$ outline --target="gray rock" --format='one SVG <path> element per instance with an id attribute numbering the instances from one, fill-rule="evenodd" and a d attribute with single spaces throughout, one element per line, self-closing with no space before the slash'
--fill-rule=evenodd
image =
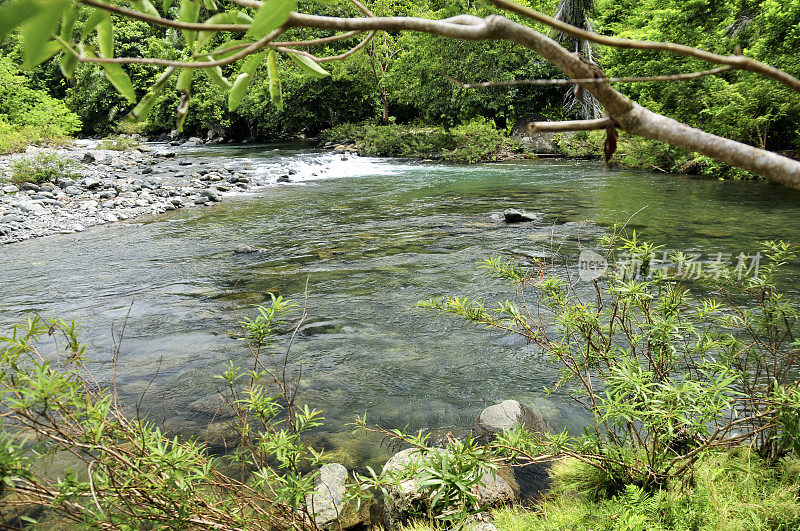
<path id="1" fill-rule="evenodd" d="M 290 182 L 290 177 L 287 175 L 282 175 L 277 178 L 277 182 L 281 183 L 286 182 Z"/>
<path id="2" fill-rule="evenodd" d="M 234 249 L 234 253 L 239 254 L 247 254 L 259 252 L 259 249 L 254 247 L 242 244 L 237 244 Z"/>
<path id="3" fill-rule="evenodd" d="M 213 189 L 206 189 L 198 193 L 202 196 L 207 197 L 210 201 L 217 202 L 222 201 L 222 197 L 219 192 Z"/>
<path id="4" fill-rule="evenodd" d="M 92 178 L 87 178 L 83 180 L 83 185 L 84 185 L 86 189 L 93 190 L 101 187 L 101 183 L 99 180 Z"/>
<path id="5" fill-rule="evenodd" d="M 25 221 L 25 218 L 23 216 L 16 214 L 7 214 L 0 218 L 0 223 L 20 223 Z"/>
<path id="6" fill-rule="evenodd" d="M 407 521 L 415 514 L 424 513 L 428 500 L 423 490 L 412 474 L 400 480 L 398 484 L 388 487 L 384 498 L 385 522 L 390 529 L 396 528 L 403 522 Z M 477 489 L 479 500 L 482 505 L 495 505 L 514 502 L 517 498 L 513 478 L 507 479 L 508 473 L 499 473 L 493 474 L 487 470 L 480 479 L 485 484 Z M 417 448 L 409 448 L 394 455 L 384 466 L 383 472 L 401 471 L 423 457 Z M 440 453 L 447 452 L 447 449 L 435 449 Z"/>
<path id="7" fill-rule="evenodd" d="M 90 152 L 86 152 L 82 158 L 82 162 L 87 163 L 92 163 L 96 162 L 96 158 L 94 154 Z"/>
<path id="8" fill-rule="evenodd" d="M 478 433 L 483 436 L 493 436 L 518 425 L 535 432 L 548 432 L 550 429 L 543 417 L 539 414 L 522 405 L 517 400 L 507 400 L 502 403 L 487 407 L 482 411 L 477 420 Z"/>
<path id="9" fill-rule="evenodd" d="M 78 187 L 73 185 L 71 186 L 67 186 L 64 190 L 67 195 L 77 195 L 81 193 L 83 191 Z"/>
<path id="10" fill-rule="evenodd" d="M 535 213 L 529 213 L 523 210 L 519 209 L 508 209 L 504 211 L 503 215 L 505 223 L 510 223 L 527 222 L 534 221 L 538 219 L 539 215 Z"/>
<path id="11" fill-rule="evenodd" d="M 146 167 L 141 170 L 142 175 L 143 174 L 149 174 L 153 173 L 153 168 L 151 167 Z"/>
<path id="12" fill-rule="evenodd" d="M 348 474 L 347 469 L 339 463 L 330 463 L 321 467 L 315 483 L 314 494 L 307 495 L 306 503 L 312 511 L 318 526 L 325 527 L 335 522 L 344 511 L 344 499 Z"/>
<path id="13" fill-rule="evenodd" d="M 194 201 L 195 204 L 200 205 L 205 204 L 209 202 L 209 198 L 205 196 L 198 196 Z"/>
<path id="14" fill-rule="evenodd" d="M 2 187 L 2 191 L 7 194 L 11 194 L 16 193 L 20 190 L 19 189 L 18 187 L 14 185 L 7 185 Z"/>
<path id="15" fill-rule="evenodd" d="M 22 184 L 20 188 L 21 190 L 26 191 L 32 191 L 37 192 L 40 190 L 40 186 L 34 183 L 27 182 L 23 184 Z"/>

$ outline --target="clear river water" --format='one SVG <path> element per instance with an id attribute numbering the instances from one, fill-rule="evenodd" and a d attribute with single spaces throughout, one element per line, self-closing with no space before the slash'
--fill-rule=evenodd
<path id="1" fill-rule="evenodd" d="M 173 213 L 0 247 L 0 330 L 4 334 L 28 312 L 79 320 L 98 374 L 110 383 L 112 334 L 130 310 L 122 345 L 117 390 L 129 405 L 142 398 L 142 410 L 172 431 L 205 436 L 218 400 L 214 375 L 221 373 L 228 360 L 248 367 L 249 353 L 238 337 L 237 319 L 255 316 L 254 307 L 274 292 L 301 302 L 308 281 L 308 320 L 291 351 L 291 367 L 303 367 L 298 401 L 323 410 L 327 421 L 317 440 L 347 465 L 371 464 L 385 454 L 373 438 L 350 435 L 350 424 L 359 413 L 384 426 L 464 433 L 483 407 L 511 397 L 541 409 L 555 427 L 578 428 L 585 419 L 565 395 L 543 396 L 542 387 L 552 383 L 557 371 L 529 345 L 414 306 L 417 299 L 454 293 L 496 299 L 513 296 L 513 290 L 480 273 L 475 262 L 499 253 L 525 263 L 558 250 L 558 259 L 576 273 L 578 252 L 638 211 L 628 225 L 646 238 L 669 249 L 713 255 L 756 251 L 761 240 L 782 238 L 800 244 L 800 192 L 761 182 L 732 182 L 620 170 L 605 171 L 595 162 L 531 161 L 466 166 L 414 161 L 350 157 L 293 146 L 200 147 L 188 152 L 251 164 L 260 172 L 295 169 L 294 183 L 277 185 L 209 207 L 179 210 Z M 538 222 L 505 225 L 501 212 L 514 206 L 542 214 Z M 793 267 L 785 282 L 789 293 L 797 298 L 798 268 Z M 254 254 L 234 254 L 240 243 L 265 250 Z M 276 342 L 283 349 L 289 328 L 285 328 Z"/>

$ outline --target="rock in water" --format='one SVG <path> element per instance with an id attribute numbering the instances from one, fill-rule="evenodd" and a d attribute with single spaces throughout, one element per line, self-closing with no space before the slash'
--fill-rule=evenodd
<path id="1" fill-rule="evenodd" d="M 234 249 L 234 253 L 239 254 L 247 254 L 254 253 L 258 252 L 258 249 L 251 246 L 246 245 L 242 244 L 238 244 Z"/>
<path id="2" fill-rule="evenodd" d="M 93 163 L 97 160 L 93 153 L 89 152 L 86 152 L 81 160 L 85 163 Z"/>
<path id="3" fill-rule="evenodd" d="M 508 209 L 503 212 L 504 221 L 507 223 L 512 223 L 527 222 L 534 221 L 538 219 L 538 215 L 534 213 L 529 213 L 523 210 L 519 209 Z"/>
<path id="4" fill-rule="evenodd" d="M 550 429 L 543 417 L 539 414 L 522 405 L 517 400 L 507 400 L 502 403 L 487 407 L 482 411 L 477 420 L 477 427 L 480 435 L 487 436 L 492 436 L 519 425 L 533 432 L 548 432 Z"/>

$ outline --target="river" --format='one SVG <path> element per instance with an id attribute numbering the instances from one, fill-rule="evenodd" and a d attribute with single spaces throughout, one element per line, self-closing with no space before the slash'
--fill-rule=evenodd
<path id="1" fill-rule="evenodd" d="M 529 345 L 414 306 L 417 299 L 454 293 L 496 299 L 513 296 L 513 290 L 480 273 L 475 262 L 498 253 L 528 263 L 537 256 L 556 256 L 575 274 L 579 249 L 589 247 L 615 223 L 628 223 L 645 238 L 673 250 L 702 253 L 704 259 L 722 253 L 732 261 L 741 252 L 755 252 L 759 241 L 780 238 L 800 243 L 800 193 L 768 183 L 734 182 L 618 170 L 604 171 L 598 162 L 530 161 L 468 166 L 359 157 L 341 161 L 341 155 L 293 146 L 223 146 L 193 149 L 191 153 L 250 163 L 260 170 L 294 169 L 293 183 L 277 185 L 215 205 L 0 247 L 0 328 L 4 333 L 27 312 L 78 320 L 98 374 L 107 385 L 111 375 L 112 328 L 118 328 L 129 311 L 119 363 L 118 389 L 124 402 L 134 404 L 145 391 L 141 410 L 173 431 L 202 435 L 216 400 L 217 375 L 229 360 L 248 367 L 248 352 L 238 337 L 237 319 L 255 316 L 253 308 L 273 292 L 301 302 L 308 281 L 308 320 L 291 352 L 291 367 L 303 369 L 298 401 L 323 410 L 327 421 L 317 440 L 350 466 L 376 461 L 383 451 L 349 434 L 349 425 L 358 413 L 385 426 L 462 433 L 484 406 L 512 397 L 542 410 L 557 428 L 577 429 L 585 419 L 562 393 L 545 398 L 541 388 L 552 383 L 557 371 Z M 499 215 L 511 206 L 542 214 L 539 222 L 505 225 Z M 264 249 L 264 253 L 234 254 L 232 249 L 241 244 Z M 796 266 L 785 283 L 792 296 L 797 297 Z M 290 329 L 283 328 L 276 344 L 282 349 Z"/>

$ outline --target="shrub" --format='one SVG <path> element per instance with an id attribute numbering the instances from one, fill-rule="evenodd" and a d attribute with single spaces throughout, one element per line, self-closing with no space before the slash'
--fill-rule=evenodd
<path id="1" fill-rule="evenodd" d="M 608 272 L 605 279 L 594 279 L 590 298 L 580 294 L 571 283 L 547 270 L 540 260 L 529 271 L 499 257 L 486 260 L 482 266 L 492 274 L 515 285 L 519 298 L 487 305 L 483 300 L 453 296 L 422 301 L 419 305 L 459 316 L 494 329 L 523 336 L 560 366 L 560 377 L 551 390 L 564 389 L 593 415 L 584 435 L 575 437 L 565 433 L 535 437 L 521 430 L 504 433 L 502 444 L 529 457 L 571 455 L 597 468 L 609 492 L 618 492 L 633 484 L 651 490 L 688 473 L 705 450 L 721 445 L 751 444 L 762 457 L 774 461 L 792 451 L 800 437 L 800 396 L 794 383 L 800 344 L 794 341 L 798 311 L 776 288 L 777 272 L 796 256 L 789 244 L 766 242 L 763 253 L 766 261 L 752 278 L 741 278 L 736 269 L 722 266 L 717 276 L 707 280 L 718 299 L 697 299 L 675 276 L 675 270 L 657 267 L 655 245 L 638 241 L 635 231 L 630 239 L 605 238 L 611 264 L 618 253 L 622 267 Z M 680 253 L 673 258 L 679 264 L 689 263 Z"/>
<path id="2" fill-rule="evenodd" d="M 65 159 L 54 153 L 40 153 L 33 156 L 24 156 L 19 158 L 12 163 L 9 179 L 14 184 L 54 182 L 62 178 L 74 178 L 77 174 L 70 170 L 76 163 L 70 159 Z"/>
<path id="3" fill-rule="evenodd" d="M 102 149 L 120 151 L 126 151 L 135 149 L 140 146 L 140 142 L 136 139 L 126 135 L 122 134 L 120 135 L 115 135 L 106 137 L 98 143 L 98 148 Z"/>

